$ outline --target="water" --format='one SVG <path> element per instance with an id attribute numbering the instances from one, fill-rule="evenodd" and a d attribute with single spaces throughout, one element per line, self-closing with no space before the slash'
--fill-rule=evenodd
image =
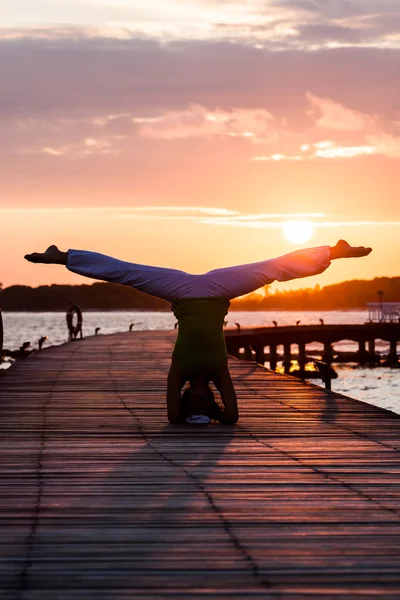
<path id="1" fill-rule="evenodd" d="M 400 413 L 400 370 L 377 367 L 373 369 L 347 366 L 335 366 L 340 378 L 332 382 L 332 389 L 348 396 Z M 64 312 L 31 313 L 9 312 L 3 313 L 4 333 L 4 348 L 15 350 L 28 340 L 34 348 L 38 348 L 38 339 L 43 336 L 49 336 L 43 347 L 65 343 L 68 337 Z M 232 312 L 227 315 L 228 327 L 235 327 L 236 322 L 240 323 L 241 327 L 272 326 L 274 319 L 281 325 L 294 325 L 299 319 L 302 324 L 319 324 L 319 318 L 323 319 L 325 324 L 362 324 L 366 322 L 368 315 L 366 311 L 295 312 L 272 311 L 262 311 L 258 312 Z M 100 327 L 100 334 L 105 334 L 128 331 L 130 324 L 134 323 L 134 330 L 169 330 L 174 328 L 175 318 L 171 312 L 103 311 L 84 312 L 83 330 L 84 336 L 94 335 L 95 327 Z M 346 341 L 335 344 L 334 349 L 345 351 L 353 351 L 357 349 L 354 343 Z M 378 341 L 376 348 L 378 353 L 385 354 L 388 350 L 388 344 Z M 322 348 L 317 343 L 307 348 Z"/>

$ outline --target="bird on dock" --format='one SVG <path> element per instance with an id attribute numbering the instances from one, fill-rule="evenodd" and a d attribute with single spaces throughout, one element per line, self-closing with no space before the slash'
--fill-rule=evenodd
<path id="1" fill-rule="evenodd" d="M 239 323 L 236 322 L 235 324 L 238 330 L 240 330 L 241 327 Z"/>
<path id="2" fill-rule="evenodd" d="M 134 323 L 132 323 L 131 325 L 130 323 L 129 330 L 129 331 L 133 331 L 132 330 L 134 326 Z"/>
<path id="3" fill-rule="evenodd" d="M 99 327 L 95 328 L 95 334 L 97 337 L 99 330 L 100 332 L 100 329 L 102 328 Z"/>
<path id="4" fill-rule="evenodd" d="M 38 340 L 38 344 L 39 350 L 41 350 L 44 343 L 48 338 L 47 336 L 43 336 Z"/>
<path id="5" fill-rule="evenodd" d="M 301 320 L 297 320 L 296 322 L 296 326 L 299 326 L 301 322 Z"/>
<path id="6" fill-rule="evenodd" d="M 276 328 L 278 326 L 278 322 L 275 320 L 274 319 L 273 324 Z"/>
<path id="7" fill-rule="evenodd" d="M 321 325 L 323 326 L 324 325 L 324 321 L 321 317 L 319 320 Z"/>
<path id="8" fill-rule="evenodd" d="M 225 319 L 223 325 L 224 323 L 224 327 L 226 327 L 228 323 L 227 319 L 226 321 Z"/>

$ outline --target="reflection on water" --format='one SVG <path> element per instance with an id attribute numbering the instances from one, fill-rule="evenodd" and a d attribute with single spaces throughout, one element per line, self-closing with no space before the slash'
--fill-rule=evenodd
<path id="1" fill-rule="evenodd" d="M 378 367 L 374 369 L 334 365 L 340 378 L 332 382 L 332 390 L 400 413 L 400 370 Z M 65 343 L 69 337 L 64 312 L 30 313 L 7 313 L 3 314 L 4 330 L 4 348 L 16 351 L 25 341 L 30 341 L 33 348 L 37 348 L 39 337 L 49 336 L 43 347 Z M 298 320 L 302 325 L 319 324 L 321 317 L 325 324 L 365 323 L 369 314 L 365 311 L 297 312 L 261 311 L 259 312 L 233 312 L 227 315 L 228 327 L 234 328 L 237 321 L 242 327 L 271 326 L 275 320 L 280 325 L 295 325 Z M 134 323 L 133 330 L 169 330 L 174 328 L 175 318 L 171 312 L 109 311 L 111 312 L 84 312 L 83 336 L 94 335 L 96 327 L 100 327 L 100 334 L 105 334 L 128 331 L 131 324 Z M 356 349 L 353 342 L 346 341 L 335 344 L 335 351 L 350 352 Z M 377 342 L 376 351 L 382 354 L 387 353 L 388 345 L 383 342 Z M 308 345 L 309 350 L 322 348 L 320 344 Z M 318 380 L 312 382 L 319 384 Z"/>
<path id="2" fill-rule="evenodd" d="M 353 397 L 400 414 L 400 370 L 380 367 L 372 368 L 363 368 L 355 366 L 343 365 L 334 369 L 339 373 L 339 378 L 332 383 L 332 389 L 347 396 Z"/>

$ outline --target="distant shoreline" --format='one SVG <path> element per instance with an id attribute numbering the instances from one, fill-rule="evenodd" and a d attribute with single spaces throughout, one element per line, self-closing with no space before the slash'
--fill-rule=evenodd
<path id="1" fill-rule="evenodd" d="M 266 308 L 254 309 L 238 308 L 234 307 L 229 309 L 229 312 L 267 312 L 308 312 L 312 313 L 331 312 L 367 312 L 367 308 L 364 306 L 360 307 L 355 307 L 335 309 L 318 309 L 312 308 L 308 309 L 302 308 L 282 308 L 278 307 L 265 309 Z M 109 309 L 82 309 L 82 313 L 104 313 L 108 312 L 119 313 L 133 312 L 138 313 L 171 313 L 171 309 L 134 309 L 136 308 L 116 309 L 111 308 Z M 57 313 L 63 314 L 66 313 L 66 309 L 56 309 L 40 310 L 36 309 L 28 310 L 17 310 L 1 309 L 2 314 L 13 313 L 32 313 L 36 314 Z"/>
<path id="2" fill-rule="evenodd" d="M 85 284 L 76 286 L 61 285 L 41 286 L 34 288 L 27 286 L 13 286 L 3 289 L 0 293 L 0 309 L 9 312 L 65 312 L 69 302 L 79 305 L 83 311 L 124 311 L 149 313 L 170 311 L 170 302 L 145 294 L 127 286 L 98 282 L 90 285 Z M 254 293 L 232 300 L 230 307 L 231 312 L 266 312 L 283 311 L 287 312 L 322 311 L 350 311 L 364 310 L 369 302 L 376 302 L 379 298 L 384 302 L 400 302 L 400 277 L 384 277 L 371 280 L 354 280 L 324 287 L 305 288 L 289 291 L 276 290 L 272 294 L 266 285 L 264 295 Z"/>

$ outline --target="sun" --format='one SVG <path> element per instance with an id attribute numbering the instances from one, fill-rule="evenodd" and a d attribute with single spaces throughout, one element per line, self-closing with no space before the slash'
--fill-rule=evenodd
<path id="1" fill-rule="evenodd" d="M 313 233 L 313 226 L 310 221 L 302 220 L 292 220 L 284 223 L 282 228 L 283 234 L 286 239 L 292 243 L 297 244 L 302 244 L 308 241 L 312 237 Z"/>

